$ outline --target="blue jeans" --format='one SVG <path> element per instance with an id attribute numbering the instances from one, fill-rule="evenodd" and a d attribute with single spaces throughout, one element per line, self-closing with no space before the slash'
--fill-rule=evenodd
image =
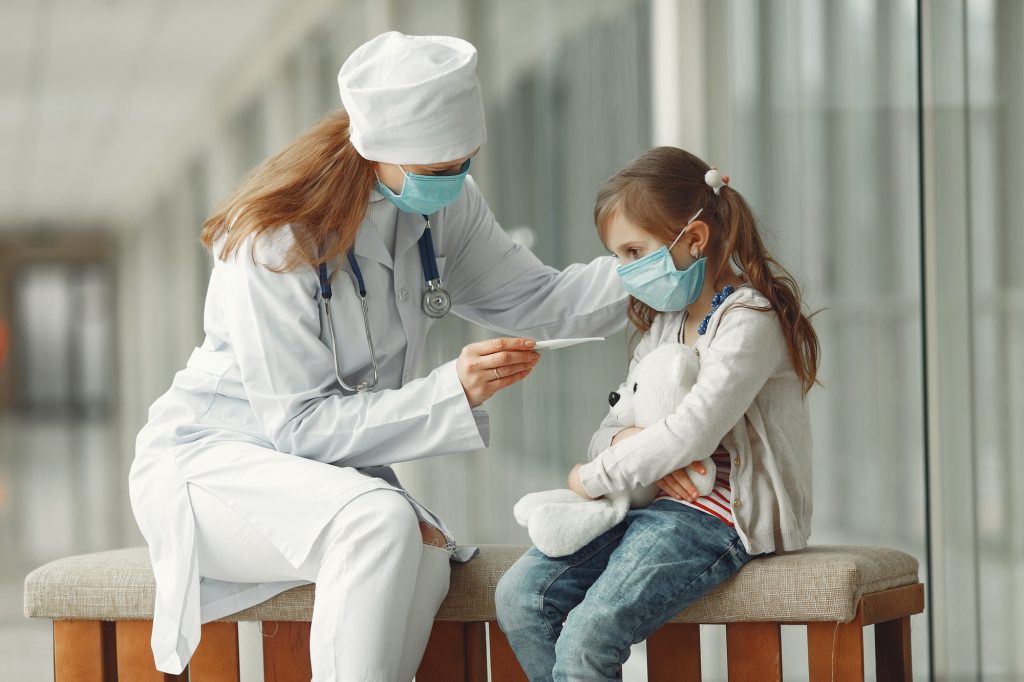
<path id="1" fill-rule="evenodd" d="M 664 498 L 646 508 L 629 510 L 626 519 L 572 555 L 551 559 L 532 546 L 504 575 L 496 588 L 497 620 L 531 682 L 619 680 L 632 644 L 645 640 L 673 616 L 744 566 L 751 559 L 734 529 L 713 516 Z"/>

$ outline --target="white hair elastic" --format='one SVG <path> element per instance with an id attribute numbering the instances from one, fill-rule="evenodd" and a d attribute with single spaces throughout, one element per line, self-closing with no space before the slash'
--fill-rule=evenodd
<path id="1" fill-rule="evenodd" d="M 722 186 L 728 183 L 728 176 L 723 176 L 717 168 L 713 167 L 705 173 L 704 180 L 707 185 L 713 189 L 715 195 L 719 195 Z"/>

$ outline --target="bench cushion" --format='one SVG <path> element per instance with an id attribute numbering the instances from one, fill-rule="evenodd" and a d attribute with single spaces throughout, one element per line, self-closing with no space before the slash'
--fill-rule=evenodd
<path id="1" fill-rule="evenodd" d="M 912 556 L 893 549 L 846 546 L 818 546 L 795 552 L 754 559 L 742 571 L 690 606 L 672 621 L 688 623 L 850 621 L 862 595 L 918 582 L 918 563 Z M 155 586 L 146 548 L 133 548 L 70 557 L 49 563 L 30 573 L 25 582 L 25 616 L 58 620 L 151 620 Z M 453 621 L 495 620 L 494 593 L 498 579 L 527 548 L 518 546 L 480 546 L 480 556 L 467 564 L 453 564 L 451 589 L 438 614 L 438 619 Z M 259 620 L 310 621 L 314 594 L 312 585 L 292 589 L 224 620 Z"/>

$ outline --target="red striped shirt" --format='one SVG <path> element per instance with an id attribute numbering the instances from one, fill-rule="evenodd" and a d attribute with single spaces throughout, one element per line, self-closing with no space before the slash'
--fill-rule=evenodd
<path id="1" fill-rule="evenodd" d="M 712 491 L 707 495 L 700 497 L 692 503 L 662 494 L 658 498 L 670 499 L 712 515 L 729 525 L 735 527 L 731 503 L 731 489 L 729 483 L 731 468 L 731 462 L 729 454 L 721 445 L 718 450 L 711 455 L 716 467 L 716 484 Z"/>

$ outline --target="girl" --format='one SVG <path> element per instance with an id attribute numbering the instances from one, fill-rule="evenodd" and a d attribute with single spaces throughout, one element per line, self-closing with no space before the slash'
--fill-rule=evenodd
<path id="1" fill-rule="evenodd" d="M 390 31 L 362 45 L 344 64 L 338 77 L 345 110 L 330 114 L 261 165 L 207 223 L 201 239 L 216 257 L 205 309 L 205 340 L 153 407 L 138 439 L 129 481 L 133 511 L 150 548 L 157 588 L 152 645 L 158 670 L 181 673 L 200 640 L 201 624 L 244 609 L 298 584 L 317 583 L 309 646 L 314 681 L 410 682 L 423 654 L 434 616 L 449 586 L 449 559 L 468 560 L 474 550 L 455 547 L 444 523 L 404 490 L 388 464 L 487 446 L 488 425 L 482 402 L 528 375 L 539 358 L 530 339 L 498 339 L 471 344 L 456 358 L 419 378 L 414 376 L 430 324 L 448 311 L 496 329 L 538 338 L 603 335 L 621 328 L 626 294 L 612 276 L 613 259 L 604 258 L 560 272 L 545 265 L 502 232 L 468 173 L 472 155 L 486 141 L 474 46 L 456 38 L 407 36 Z"/>
<path id="2" fill-rule="evenodd" d="M 609 180 L 598 194 L 594 218 L 603 242 L 622 262 L 617 272 L 631 297 L 627 315 L 642 336 L 633 356 L 634 363 L 660 343 L 692 344 L 702 361 L 697 382 L 674 414 L 647 429 L 625 428 L 609 412 L 592 439 L 588 464 L 573 467 L 568 486 L 587 499 L 656 482 L 662 493 L 649 507 L 629 511 L 625 520 L 574 554 L 553 560 L 532 547 L 501 579 L 496 595 L 499 622 L 530 680 L 618 680 L 632 644 L 644 640 L 678 612 L 737 571 L 755 555 L 804 548 L 811 528 L 811 441 L 805 394 L 816 381 L 819 347 L 814 330 L 802 310 L 798 286 L 764 248 L 749 206 L 721 175 L 696 156 L 674 147 L 651 149 Z M 719 467 L 718 485 L 710 495 L 700 498 L 682 467 L 713 454 Z"/>

